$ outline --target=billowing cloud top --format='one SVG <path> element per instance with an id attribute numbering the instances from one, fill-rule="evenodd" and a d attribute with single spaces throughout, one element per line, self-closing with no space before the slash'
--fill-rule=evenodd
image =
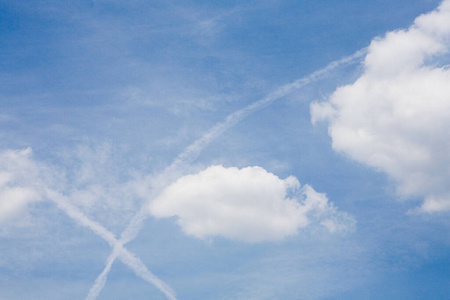
<path id="1" fill-rule="evenodd" d="M 325 195 L 315 192 L 313 188 L 307 185 L 301 188 L 297 179 L 291 176 L 285 179 L 281 179 L 260 167 L 250 167 L 239 169 L 234 167 L 228 168 L 219 165 L 210 167 L 196 174 L 184 176 L 164 190 L 159 197 L 150 203 L 149 208 L 152 215 L 159 218 L 177 216 L 179 224 L 186 233 L 202 239 L 214 236 L 222 236 L 227 238 L 250 242 L 272 241 L 279 240 L 296 233 L 299 228 L 307 226 L 314 218 L 331 231 L 346 229 L 352 224 L 353 220 L 342 213 L 337 213 L 335 208 L 329 203 Z"/>
<path id="2" fill-rule="evenodd" d="M 17 216 L 26 209 L 28 203 L 39 200 L 41 196 L 40 190 L 37 184 L 38 174 L 38 169 L 34 162 L 30 158 L 32 152 L 30 148 L 18 151 L 12 150 L 8 150 L 0 153 L 0 224 Z"/>
<path id="3" fill-rule="evenodd" d="M 332 139 L 334 149 L 349 156 L 353 159 L 387 173 L 398 182 L 398 191 L 400 195 L 425 197 L 425 201 L 421 208 L 424 212 L 450 210 L 450 69 L 442 63 L 447 58 L 450 45 L 450 1 L 444 1 L 438 9 L 430 13 L 418 17 L 409 29 L 390 32 L 383 38 L 376 38 L 370 45 L 364 64 L 365 72 L 355 83 L 338 88 L 326 103 L 315 103 L 311 104 L 312 122 L 323 119 L 329 120 L 329 133 Z"/>

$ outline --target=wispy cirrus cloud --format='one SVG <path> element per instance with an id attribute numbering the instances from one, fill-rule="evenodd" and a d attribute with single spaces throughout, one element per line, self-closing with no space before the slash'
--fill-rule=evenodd
<path id="1" fill-rule="evenodd" d="M 312 122 L 325 119 L 329 122 L 329 133 L 333 142 L 333 148 L 355 160 L 388 174 L 398 183 L 398 194 L 408 197 L 417 196 L 426 198 L 420 210 L 428 212 L 450 210 L 450 191 L 448 183 L 450 179 L 450 137 L 448 128 L 450 128 L 450 71 L 447 64 L 450 47 L 450 0 L 442 3 L 437 10 L 418 17 L 410 28 L 387 33 L 385 37 L 373 39 L 364 62 L 364 74 L 352 84 L 338 88 L 326 103 L 315 103 L 311 104 Z"/>

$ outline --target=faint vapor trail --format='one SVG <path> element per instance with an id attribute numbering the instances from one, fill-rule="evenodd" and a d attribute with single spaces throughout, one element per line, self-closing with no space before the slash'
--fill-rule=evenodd
<path id="1" fill-rule="evenodd" d="M 88 295 L 85 299 L 88 300 L 92 300 L 97 298 L 106 283 L 107 275 L 110 271 L 113 264 L 116 258 L 118 257 L 127 265 L 133 270 L 135 274 L 142 278 L 144 280 L 152 284 L 158 288 L 161 292 L 165 294 L 168 299 L 172 300 L 176 300 L 174 293 L 167 285 L 148 270 L 143 262 L 128 251 L 121 245 L 117 243 L 107 260 L 108 262 L 101 274 L 99 275 L 94 284 L 91 288 Z M 115 259 L 111 259 L 112 256 Z"/>
<path id="2" fill-rule="evenodd" d="M 227 116 L 225 121 L 218 123 L 181 153 L 177 157 L 168 169 L 176 169 L 179 165 L 188 164 L 197 158 L 203 149 L 209 145 L 214 139 L 218 138 L 221 134 L 235 125 L 250 115 L 263 108 L 269 105 L 273 102 L 300 88 L 320 79 L 324 77 L 330 72 L 340 66 L 351 63 L 363 56 L 368 51 L 364 48 L 351 55 L 330 63 L 326 67 L 314 72 L 291 83 L 283 86 L 279 88 L 265 97 Z"/>
<path id="3" fill-rule="evenodd" d="M 144 263 L 133 254 L 123 247 L 123 245 L 116 239 L 114 234 L 109 231 L 97 222 L 91 220 L 86 216 L 76 207 L 72 205 L 66 197 L 47 188 L 46 193 L 49 199 L 55 203 L 59 209 L 63 210 L 66 214 L 81 225 L 90 229 L 96 234 L 105 240 L 115 250 L 111 253 L 115 258 L 119 257 L 123 263 L 130 267 L 137 276 L 152 284 L 163 293 L 164 293 L 169 300 L 177 300 L 173 292 L 168 285 L 167 285 L 148 270 Z M 99 276 L 86 299 L 96 299 L 100 292 L 106 282 L 106 277 Z M 111 261 L 111 264 L 106 266 L 105 270 L 101 273 L 108 273 L 114 261 Z"/>
<path id="4" fill-rule="evenodd" d="M 161 190 L 171 182 L 177 179 L 181 168 L 188 165 L 197 158 L 200 154 L 209 144 L 223 133 L 237 124 L 248 116 L 269 105 L 273 102 L 302 87 L 321 79 L 340 66 L 353 63 L 366 54 L 368 49 L 364 48 L 351 55 L 330 63 L 325 67 L 293 82 L 285 85 L 279 88 L 265 97 L 227 116 L 225 121 L 219 123 L 214 126 L 197 140 L 182 151 L 171 164 L 158 176 L 152 181 L 161 183 L 155 187 L 158 191 L 151 193 L 156 197 Z M 143 221 L 148 217 L 147 206 L 148 202 L 145 202 L 141 208 L 131 220 L 129 224 L 121 235 L 119 242 L 121 246 L 133 240 L 138 234 L 142 226 Z M 108 274 L 114 261 L 121 254 L 115 247 L 107 260 L 103 272 L 99 275 L 91 289 L 99 292 L 96 294 L 98 295 L 106 282 Z M 86 298 L 86 300 L 94 300 L 97 298 Z"/>
<path id="5" fill-rule="evenodd" d="M 106 283 L 106 279 L 107 279 L 106 275 L 110 272 L 112 265 L 115 261 L 110 258 L 113 257 L 117 257 L 118 254 L 116 249 L 115 246 L 112 252 L 111 252 L 109 257 L 107 258 L 107 262 L 108 262 L 105 267 L 101 274 L 97 277 L 87 296 L 84 300 L 92 300 L 97 298 Z"/>

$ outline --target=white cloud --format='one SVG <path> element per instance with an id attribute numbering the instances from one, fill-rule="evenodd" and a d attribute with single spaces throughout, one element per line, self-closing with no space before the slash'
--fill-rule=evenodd
<path id="1" fill-rule="evenodd" d="M 19 215 L 26 210 L 27 205 L 32 202 L 39 200 L 41 199 L 39 184 L 38 168 L 35 163 L 31 160 L 31 148 L 17 151 L 13 150 L 8 150 L 0 153 L 0 223 L 10 220 Z"/>
<path id="2" fill-rule="evenodd" d="M 326 103 L 315 103 L 311 105 L 312 122 L 325 119 L 329 121 L 329 132 L 335 150 L 345 154 L 353 159 L 387 173 L 398 182 L 398 193 L 403 196 L 420 196 L 426 198 L 421 210 L 428 211 L 440 211 L 450 209 L 450 114 L 450 71 L 448 67 L 441 64 L 447 57 L 450 44 L 450 1 L 446 0 L 436 11 L 418 17 L 409 29 L 387 33 L 385 37 L 373 39 L 364 62 L 365 72 L 355 83 L 338 88 Z"/>
<path id="3" fill-rule="evenodd" d="M 161 193 L 159 197 L 150 203 L 149 208 L 152 215 L 158 218 L 177 216 L 179 224 L 185 233 L 203 239 L 214 236 L 222 236 L 227 238 L 250 242 L 275 241 L 296 234 L 298 229 L 306 226 L 316 220 L 322 221 L 324 226 L 331 231 L 342 229 L 347 229 L 347 225 L 352 224 L 353 220 L 337 212 L 324 194 L 317 193 L 312 187 L 306 185 L 302 188 L 296 178 L 291 176 L 285 179 L 281 179 L 260 167 L 250 167 L 239 169 L 234 167 L 228 168 L 219 165 L 210 167 L 196 174 L 184 176 L 168 187 Z"/>

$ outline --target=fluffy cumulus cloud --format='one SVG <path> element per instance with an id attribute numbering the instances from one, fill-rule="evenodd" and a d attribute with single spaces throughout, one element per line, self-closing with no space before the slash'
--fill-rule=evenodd
<path id="1" fill-rule="evenodd" d="M 29 148 L 22 150 L 8 150 L 0 153 L 0 224 L 16 217 L 26 210 L 28 204 L 35 201 L 40 200 L 41 196 L 40 188 L 38 184 L 39 172 L 38 168 L 35 163 L 31 160 L 31 149 Z"/>
<path id="2" fill-rule="evenodd" d="M 373 40 L 369 47 L 364 63 L 364 74 L 352 84 L 338 88 L 326 103 L 312 103 L 311 110 L 313 123 L 324 119 L 329 122 L 329 131 L 334 149 L 362 163 L 387 173 L 398 183 L 398 193 L 405 197 L 415 196 L 424 197 L 424 202 L 420 210 L 428 212 L 450 210 L 450 70 L 448 64 L 450 41 L 450 0 L 442 2 L 437 10 L 418 17 L 410 28 L 387 33 L 385 37 Z"/>
<path id="3" fill-rule="evenodd" d="M 324 194 L 318 193 L 311 187 L 307 185 L 301 187 L 295 176 L 282 179 L 260 167 L 250 167 L 239 169 L 234 167 L 228 168 L 219 165 L 210 167 L 196 174 L 184 176 L 165 189 L 158 198 L 150 203 L 149 208 L 152 215 L 158 218 L 177 216 L 179 225 L 185 233 L 203 239 L 214 236 L 219 236 L 249 242 L 276 241 L 297 233 L 298 229 L 314 222 L 319 223 L 331 231 L 346 230 L 353 225 L 353 219 L 342 213 L 338 213 Z"/>

